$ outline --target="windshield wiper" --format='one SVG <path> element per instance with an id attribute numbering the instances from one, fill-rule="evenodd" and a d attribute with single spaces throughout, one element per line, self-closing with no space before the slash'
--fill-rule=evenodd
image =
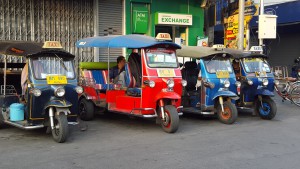
<path id="1" fill-rule="evenodd" d="M 211 61 L 218 55 L 214 55 L 207 63 L 208 65 L 210 62 Z"/>
<path id="2" fill-rule="evenodd" d="M 64 63 L 62 58 L 59 57 L 55 54 L 54 54 L 59 60 L 63 68 L 67 71 L 68 71 L 68 70 Z"/>

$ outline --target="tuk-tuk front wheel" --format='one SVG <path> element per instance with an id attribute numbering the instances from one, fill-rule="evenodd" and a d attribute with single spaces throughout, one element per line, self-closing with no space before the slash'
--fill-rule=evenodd
<path id="1" fill-rule="evenodd" d="M 62 143 L 66 141 L 69 133 L 68 123 L 67 116 L 65 114 L 61 113 L 58 116 L 57 113 L 54 117 L 54 129 L 52 129 L 52 135 L 54 140 L 59 143 Z"/>
<path id="2" fill-rule="evenodd" d="M 79 105 L 79 110 L 80 118 L 85 121 L 89 121 L 93 119 L 94 117 L 94 104 L 90 101 L 84 98 L 80 100 Z"/>
<path id="3" fill-rule="evenodd" d="M 164 113 L 165 117 L 165 119 L 161 119 L 161 125 L 164 131 L 168 133 L 172 133 L 176 132 L 179 126 L 179 117 L 178 113 L 176 109 L 173 105 L 165 105 L 164 108 L 164 112 L 159 112 L 162 113 Z M 162 117 L 160 113 L 160 119 Z"/>
<path id="4" fill-rule="evenodd" d="M 237 110 L 234 104 L 233 104 L 229 101 L 227 101 L 223 103 L 223 106 L 224 110 L 223 112 L 220 103 L 217 108 L 217 112 L 218 118 L 222 123 L 227 124 L 231 124 L 235 122 L 237 118 Z"/>
<path id="5" fill-rule="evenodd" d="M 267 97 L 263 98 L 262 99 L 262 103 L 258 98 L 255 105 L 255 113 L 259 115 L 262 119 L 269 120 L 273 119 L 275 117 L 277 110 L 276 104 L 275 103 L 271 98 Z"/>

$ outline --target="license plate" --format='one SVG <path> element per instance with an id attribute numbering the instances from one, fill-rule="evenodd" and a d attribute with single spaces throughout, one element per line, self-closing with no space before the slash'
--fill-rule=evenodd
<path id="1" fill-rule="evenodd" d="M 255 72 L 255 75 L 258 77 L 266 77 L 267 75 L 265 71 L 261 71 L 263 72 Z"/>
<path id="2" fill-rule="evenodd" d="M 67 84 L 67 80 L 66 76 L 58 75 L 49 75 L 45 78 L 47 78 L 47 84 L 51 84 L 49 85 L 56 84 Z"/>
<path id="3" fill-rule="evenodd" d="M 229 72 L 227 71 L 217 71 L 216 74 L 217 78 L 229 78 Z"/>
<path id="4" fill-rule="evenodd" d="M 175 71 L 172 69 L 157 69 L 158 77 L 174 77 L 175 75 Z"/>

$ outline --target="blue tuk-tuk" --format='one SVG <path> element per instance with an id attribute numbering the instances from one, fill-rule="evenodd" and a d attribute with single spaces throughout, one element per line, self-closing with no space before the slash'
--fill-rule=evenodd
<path id="1" fill-rule="evenodd" d="M 224 45 L 216 45 L 213 47 L 187 46 L 183 46 L 181 50 L 177 50 L 177 57 L 190 58 L 190 61 L 184 61 L 182 72 L 182 76 L 187 82 L 187 84 L 183 91 L 182 98 L 183 113 L 196 113 L 206 115 L 213 115 L 216 113 L 221 122 L 227 124 L 231 124 L 235 122 L 237 118 L 237 110 L 235 106 L 232 102 L 239 97 L 232 91 L 236 91 L 236 87 L 241 85 L 236 80 L 230 61 L 231 55 L 223 51 Z"/>
<path id="2" fill-rule="evenodd" d="M 75 56 L 62 50 L 59 42 L 51 41 L 43 43 L 39 43 L 23 41 L 2 41 L 0 44 L 0 54 L 4 61 L 2 64 L 1 74 L 3 74 L 4 80 L 1 80 L 0 111 L 0 123 L 10 125 L 27 130 L 47 127 L 51 130 L 53 138 L 57 143 L 65 142 L 69 134 L 68 124 L 77 124 L 78 102 L 78 94 L 82 93 L 82 87 L 77 86 L 77 79 L 73 62 Z M 8 58 L 26 56 L 26 64 L 14 62 L 7 63 Z"/>
<path id="3" fill-rule="evenodd" d="M 274 85 L 279 82 L 274 79 L 273 73 L 267 61 L 267 56 L 260 53 L 262 50 L 260 46 L 253 46 L 249 52 L 245 52 L 231 49 L 226 49 L 227 52 L 231 53 L 234 57 L 232 63 L 235 73 L 237 80 L 241 82 L 241 87 L 238 91 L 240 99 L 236 101 L 236 106 L 241 109 L 250 108 L 254 108 L 254 113 L 259 115 L 263 119 L 272 119 L 276 116 L 277 108 L 275 102 L 270 98 L 274 96 Z"/>

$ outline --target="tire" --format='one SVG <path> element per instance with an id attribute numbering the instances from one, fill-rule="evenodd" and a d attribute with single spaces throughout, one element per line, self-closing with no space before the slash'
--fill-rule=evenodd
<path id="1" fill-rule="evenodd" d="M 2 126 L 6 123 L 4 123 L 4 118 L 2 114 L 2 108 L 0 108 L 0 127 L 4 127 Z"/>
<path id="2" fill-rule="evenodd" d="M 79 105 L 79 115 L 81 119 L 85 121 L 89 121 L 93 119 L 94 117 L 94 104 L 90 101 L 84 98 L 80 100 Z"/>
<path id="3" fill-rule="evenodd" d="M 163 130 L 168 133 L 174 133 L 178 130 L 179 124 L 179 117 L 178 113 L 176 109 L 173 105 L 166 105 L 165 107 L 164 105 L 165 120 L 162 120 L 161 118 L 161 125 Z M 160 113 L 162 113 L 161 111 Z"/>
<path id="4" fill-rule="evenodd" d="M 277 108 L 275 103 L 271 98 L 267 97 L 263 98 L 262 99 L 262 105 L 265 107 L 262 107 L 260 102 L 261 101 L 257 100 L 255 106 L 254 110 L 255 108 L 255 113 L 259 115 L 262 119 L 269 120 L 273 119 L 275 117 L 277 110 Z"/>
<path id="5" fill-rule="evenodd" d="M 292 101 L 295 105 L 300 106 L 300 86 L 297 86 L 293 88 L 290 95 Z"/>
<path id="6" fill-rule="evenodd" d="M 218 104 L 217 110 L 217 114 L 219 121 L 225 124 L 233 124 L 236 120 L 238 115 L 237 114 L 237 110 L 235 105 L 229 101 L 225 101 L 227 102 L 224 102 L 223 106 L 224 108 L 224 112 L 223 112 L 220 104 Z"/>
<path id="7" fill-rule="evenodd" d="M 61 143 L 65 142 L 67 140 L 69 133 L 68 123 L 67 116 L 65 114 L 61 113 L 58 116 L 57 113 L 54 117 L 54 124 L 55 128 L 51 130 L 53 138 L 56 142 Z"/>

